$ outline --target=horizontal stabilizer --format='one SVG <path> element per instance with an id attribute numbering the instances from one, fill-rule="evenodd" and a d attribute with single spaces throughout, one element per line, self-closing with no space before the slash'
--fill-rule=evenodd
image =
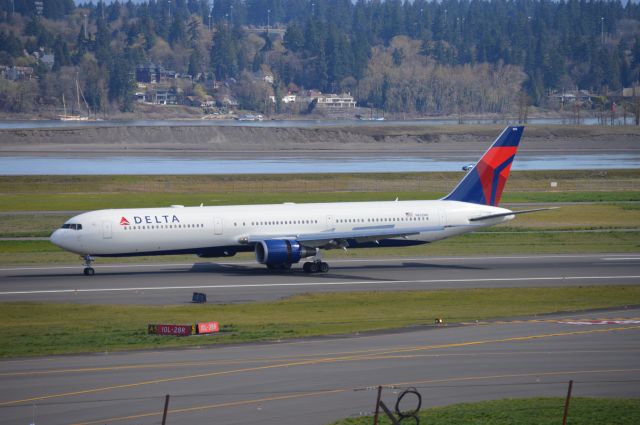
<path id="1" fill-rule="evenodd" d="M 548 207 L 546 208 L 542 208 L 526 210 L 514 211 L 509 212 L 505 213 L 492 214 L 484 216 L 477 217 L 469 219 L 469 221 L 479 221 L 509 216 L 514 215 L 529 213 L 541 211 L 552 210 L 560 208 L 558 207 Z"/>

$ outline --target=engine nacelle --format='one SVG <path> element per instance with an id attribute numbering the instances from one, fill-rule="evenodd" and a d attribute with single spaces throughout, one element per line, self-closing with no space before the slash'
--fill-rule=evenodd
<path id="1" fill-rule="evenodd" d="M 261 241 L 255 245 L 256 258 L 259 263 L 268 265 L 271 264 L 291 264 L 299 262 L 303 258 L 309 257 L 316 254 L 316 249 L 305 247 L 295 240 L 279 239 L 269 240 Z"/>

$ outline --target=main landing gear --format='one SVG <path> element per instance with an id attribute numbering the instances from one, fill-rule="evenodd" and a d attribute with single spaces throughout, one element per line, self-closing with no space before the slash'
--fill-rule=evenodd
<path id="1" fill-rule="evenodd" d="M 326 273 L 328 272 L 330 268 L 328 264 L 328 263 L 317 260 L 316 261 L 310 262 L 305 262 L 303 265 L 303 271 L 306 273 L 316 273 L 320 272 L 322 273 Z"/>
<path id="2" fill-rule="evenodd" d="M 82 257 L 84 261 L 83 263 L 84 269 L 83 271 L 84 275 L 88 276 L 92 276 L 95 274 L 95 270 L 91 267 L 92 262 L 94 261 L 94 257 L 91 257 L 90 255 L 86 255 Z"/>
<path id="3" fill-rule="evenodd" d="M 322 261 L 321 254 L 321 250 L 318 248 L 316 248 L 316 254 L 313 258 L 313 261 L 303 263 L 303 271 L 306 273 L 327 273 L 330 268 L 327 263 Z"/>

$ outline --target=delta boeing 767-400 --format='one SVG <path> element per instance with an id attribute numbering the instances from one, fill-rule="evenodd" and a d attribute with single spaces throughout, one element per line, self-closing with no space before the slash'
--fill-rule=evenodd
<path id="1" fill-rule="evenodd" d="M 440 200 L 324 203 L 182 207 L 131 209 L 112 209 L 87 212 L 73 217 L 51 235 L 51 242 L 68 251 L 79 254 L 84 260 L 84 275 L 93 275 L 96 271 L 90 266 L 96 257 L 114 257 L 182 254 L 195 254 L 203 258 L 232 256 L 239 252 L 254 251 L 258 262 L 270 269 L 286 269 L 306 258 L 302 269 L 308 273 L 327 272 L 330 266 L 321 259 L 321 250 L 372 247 L 408 246 L 433 242 L 511 220 L 517 214 L 542 210 L 513 211 L 498 207 L 524 128 L 520 126 L 506 127 L 485 154 L 448 195 Z"/>

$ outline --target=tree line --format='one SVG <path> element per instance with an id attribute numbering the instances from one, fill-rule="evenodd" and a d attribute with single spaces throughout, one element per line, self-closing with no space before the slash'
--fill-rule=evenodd
<path id="1" fill-rule="evenodd" d="M 603 94 L 630 86 L 640 80 L 640 5 L 633 2 L 594 0 L 444 0 L 440 2 L 421 0 L 217 0 L 212 4 L 207 0 L 151 0 L 143 3 L 123 2 L 89 2 L 77 5 L 71 0 L 46 0 L 41 11 L 34 0 L 16 1 L 0 0 L 0 65 L 34 65 L 40 78 L 34 99 L 36 103 L 54 102 L 56 90 L 66 90 L 56 73 L 76 73 L 82 79 L 83 91 L 94 108 L 105 110 L 110 104 L 126 111 L 132 109 L 132 76 L 136 65 L 151 61 L 202 80 L 193 82 L 195 92 L 202 93 L 201 81 L 237 80 L 235 89 L 244 103 L 258 108 L 265 90 L 277 95 L 302 88 L 331 92 L 349 91 L 360 104 L 393 112 L 443 113 L 464 112 L 499 112 L 513 109 L 524 92 L 532 105 L 541 105 L 549 91 L 584 89 Z M 51 71 L 23 55 L 39 49 L 54 53 L 56 61 Z M 250 75 L 259 72 L 273 74 L 275 81 L 271 88 L 260 86 Z"/>

